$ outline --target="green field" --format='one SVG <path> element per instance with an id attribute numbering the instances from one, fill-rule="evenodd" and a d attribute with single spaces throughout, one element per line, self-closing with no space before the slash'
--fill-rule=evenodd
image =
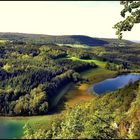
<path id="1" fill-rule="evenodd" d="M 106 62 L 105 62 L 98 60 L 94 59 L 90 60 L 80 59 L 76 57 L 70 57 L 66 59 L 70 59 L 74 61 L 82 61 L 91 63 L 92 62 L 99 66 L 101 68 L 105 68 Z"/>
<path id="2" fill-rule="evenodd" d="M 78 44 L 58 44 L 56 45 L 63 46 L 68 46 L 76 48 L 91 48 L 91 46 Z"/>

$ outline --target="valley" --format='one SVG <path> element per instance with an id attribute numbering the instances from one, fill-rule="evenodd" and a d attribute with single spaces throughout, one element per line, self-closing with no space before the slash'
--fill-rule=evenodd
<path id="1" fill-rule="evenodd" d="M 98 102 L 97 100 L 103 104 L 102 100 L 107 103 L 106 99 L 111 93 L 99 96 L 94 95 L 88 90 L 92 85 L 96 83 L 115 76 L 124 72 L 139 72 L 139 66 L 140 58 L 138 54 L 136 58 L 134 55 L 140 51 L 139 44 L 130 42 L 128 41 L 125 47 L 115 46 L 117 47 L 111 46 L 113 39 L 105 45 L 99 44 L 94 44 L 99 46 L 90 46 L 83 44 L 73 44 L 73 39 L 68 43 L 65 44 L 65 40 L 61 45 L 56 44 L 44 43 L 40 44 L 40 37 L 35 36 L 39 39 L 37 40 L 34 39 L 34 35 L 31 36 L 33 40 L 38 42 L 31 42 L 27 40 L 22 41 L 17 38 L 23 35 L 13 34 L 14 35 L 9 34 L 9 36 L 5 35 L 6 40 L 0 41 L 0 71 L 1 75 L 0 80 L 0 121 L 1 125 L 0 129 L 3 135 L 0 138 L 20 138 L 25 136 L 23 126 L 28 123 L 28 127 L 25 130 L 30 126 L 33 131 L 36 132 L 41 129 L 43 137 L 49 137 L 43 135 L 47 133 L 55 121 L 57 126 L 66 116 L 64 115 L 77 110 L 76 106 L 80 106 L 80 110 L 88 111 L 89 107 L 88 103 L 92 105 L 93 109 L 96 108 L 100 113 L 101 107 L 98 109 L 95 106 L 94 102 Z M 125 86 L 124 88 L 115 92 L 116 96 L 118 96 L 124 92 L 124 97 L 127 89 Z M 118 113 L 124 112 L 123 116 L 127 112 L 126 108 L 127 104 L 122 107 Z M 132 97 L 128 97 L 130 104 L 136 96 L 135 92 Z M 118 105 L 114 102 L 115 106 L 108 104 L 117 110 Z M 128 90 L 129 91 L 135 85 L 129 85 Z M 115 97 L 113 96 L 107 100 L 115 100 Z M 88 37 L 81 36 L 86 40 Z M 102 113 L 106 113 L 104 109 Z M 118 124 L 121 119 L 119 118 Z M 6 135 L 7 132 L 10 135 Z M 11 39 L 16 38 L 11 41 Z M 69 45 L 70 42 L 72 45 Z"/>
<path id="2" fill-rule="evenodd" d="M 140 139 L 140 36 L 139 38 L 140 27 L 140 1 L 50 1 L 0 1 L 0 15 L 1 19 L 0 28 L 0 139 L 61 139 L 59 140 L 68 139 L 105 139 L 109 140 L 116 139 Z"/>
<path id="3" fill-rule="evenodd" d="M 80 60 L 82 61 L 90 61 L 97 62 L 94 64 L 98 65 L 98 68 L 94 69 L 86 70 L 86 71 L 81 73 L 81 76 L 84 78 L 89 78 L 89 79 L 93 78 L 90 82 L 86 82 L 74 84 L 68 84 L 65 88 L 61 90 L 58 96 L 59 97 L 54 98 L 53 102 L 55 107 L 54 110 L 49 113 L 49 114 L 41 116 L 21 117 L 18 116 L 14 117 L 0 117 L 0 121 L 3 132 L 3 137 L 1 138 L 20 138 L 23 134 L 23 126 L 27 123 L 29 123 L 33 129 L 41 128 L 45 128 L 46 130 L 46 126 L 58 117 L 61 117 L 61 113 L 62 114 L 68 110 L 68 108 L 72 108 L 77 104 L 88 101 L 94 98 L 94 95 L 90 94 L 88 91 L 88 89 L 91 85 L 92 84 L 98 81 L 100 81 L 113 76 L 116 72 L 107 70 L 105 70 L 105 62 L 100 61 L 96 60 Z M 10 134 L 7 137 L 6 133 Z M 76 58 L 74 58 L 79 60 L 81 59 Z M 17 132 L 16 130 L 18 129 L 19 131 Z M 58 100 L 61 99 L 60 101 Z"/>

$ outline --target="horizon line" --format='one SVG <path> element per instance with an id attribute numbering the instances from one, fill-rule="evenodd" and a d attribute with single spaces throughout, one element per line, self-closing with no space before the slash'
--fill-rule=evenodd
<path id="1" fill-rule="evenodd" d="M 116 38 L 102 37 L 97 37 L 93 36 L 95 37 L 89 35 L 81 34 L 70 34 L 58 35 L 50 34 L 38 33 L 34 33 L 20 32 L 0 32 L 1 33 L 6 33 L 13 34 L 11 33 L 16 34 L 21 34 L 34 35 L 40 35 L 53 36 L 86 36 L 94 38 L 98 38 L 107 39 L 118 39 L 116 36 Z M 129 39 L 122 39 L 125 40 L 136 42 L 140 42 L 140 40 L 135 40 L 131 39 L 133 40 Z"/>

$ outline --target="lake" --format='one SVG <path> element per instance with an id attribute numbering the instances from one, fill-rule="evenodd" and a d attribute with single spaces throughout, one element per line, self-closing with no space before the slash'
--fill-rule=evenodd
<path id="1" fill-rule="evenodd" d="M 132 83 L 140 79 L 140 74 L 122 74 L 124 75 L 120 75 L 114 78 L 110 78 L 95 84 L 92 86 L 92 92 L 93 90 L 96 94 L 100 94 L 110 91 L 114 91 L 123 87 L 129 83 L 131 81 Z"/>

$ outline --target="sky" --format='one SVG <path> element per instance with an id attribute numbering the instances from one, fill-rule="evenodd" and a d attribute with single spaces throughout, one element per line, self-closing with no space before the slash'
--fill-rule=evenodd
<path id="1" fill-rule="evenodd" d="M 0 1 L 0 15 L 1 19 L 0 24 L 0 32 L 9 32 L 32 33 L 36 34 L 59 35 L 87 35 L 93 37 L 114 38 L 118 38 L 115 34 L 115 29 L 112 28 L 114 24 L 123 19 L 120 15 L 120 11 L 123 9 L 122 5 L 120 5 L 119 1 Z M 123 38 L 130 40 L 140 40 L 140 23 L 134 26 L 131 32 L 125 32 Z"/>

